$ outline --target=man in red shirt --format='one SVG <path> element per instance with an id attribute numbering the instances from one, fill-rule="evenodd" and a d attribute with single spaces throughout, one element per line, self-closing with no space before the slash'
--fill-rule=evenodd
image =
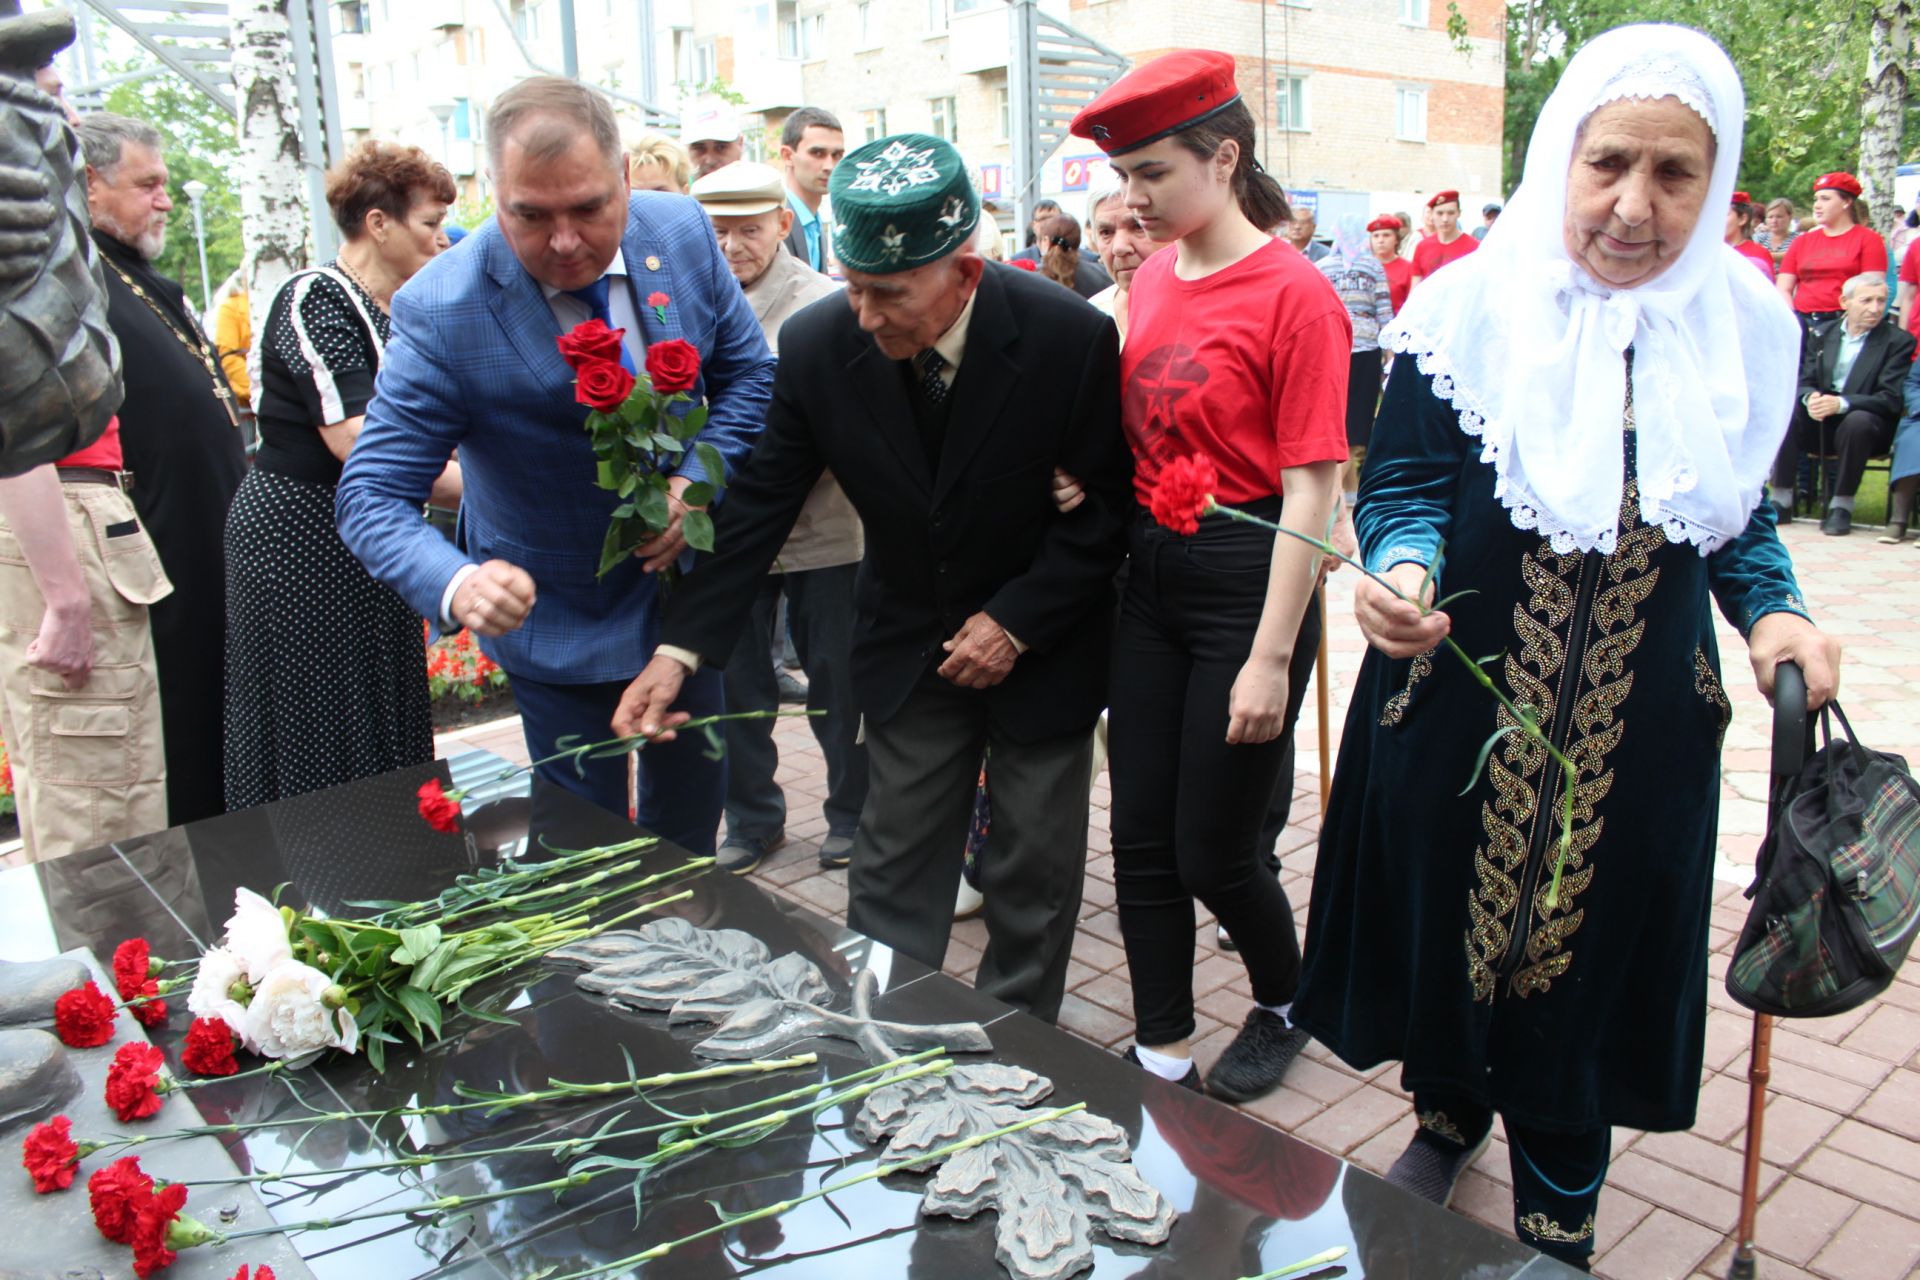
<path id="1" fill-rule="evenodd" d="M 1471 236 L 1462 233 L 1459 225 L 1460 203 L 1459 193 L 1454 190 L 1444 190 L 1435 194 L 1428 203 L 1435 227 L 1435 235 L 1422 240 L 1416 248 L 1413 259 L 1411 287 L 1416 287 L 1441 267 L 1467 255 L 1479 247 L 1479 242 Z"/>

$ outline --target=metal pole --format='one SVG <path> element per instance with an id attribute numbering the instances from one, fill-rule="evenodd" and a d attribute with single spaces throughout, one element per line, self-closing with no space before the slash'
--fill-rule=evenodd
<path id="1" fill-rule="evenodd" d="M 323 261 L 336 255 L 339 239 L 325 197 L 325 176 L 328 160 L 320 109 L 315 100 L 319 83 L 312 34 L 312 16 L 302 0 L 294 0 L 288 6 L 291 51 L 296 90 L 302 168 L 305 177 L 309 210 L 309 230 L 312 261 Z"/>
<path id="2" fill-rule="evenodd" d="M 1011 126 L 1010 184 L 1014 195 L 1015 235 L 1021 238 L 1031 221 L 1038 177 L 1039 151 L 1036 80 L 1037 72 L 1037 35 L 1034 0 L 1010 0 L 1009 21 L 1010 30 L 1009 91 Z"/>
<path id="3" fill-rule="evenodd" d="M 197 245 L 200 275 L 202 286 L 202 314 L 210 310 L 210 286 L 202 208 L 203 194 L 189 189 L 188 192 Z"/>
<path id="4" fill-rule="evenodd" d="M 649 103 L 658 101 L 658 77 L 657 72 L 653 5 L 652 0 L 638 0 L 637 11 L 639 30 L 640 75 L 638 89 L 640 98 Z"/>
<path id="5" fill-rule="evenodd" d="M 579 74 L 577 36 L 573 0 L 559 0 L 560 30 L 563 73 L 569 78 L 577 79 Z"/>

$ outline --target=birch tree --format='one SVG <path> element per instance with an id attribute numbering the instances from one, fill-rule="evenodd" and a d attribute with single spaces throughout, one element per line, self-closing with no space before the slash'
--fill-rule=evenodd
<path id="1" fill-rule="evenodd" d="M 264 333 L 268 308 L 281 282 L 306 264 L 308 214 L 288 0 L 229 0 L 234 88 L 238 114 L 239 151 L 235 177 L 240 192 L 244 250 L 255 341 Z"/>
<path id="2" fill-rule="evenodd" d="M 1875 230 L 1885 237 L 1890 237 L 1901 211 L 1895 198 L 1895 175 L 1900 162 L 1904 112 L 1907 96 L 1913 0 L 1875 0 L 1869 37 L 1865 90 L 1861 106 L 1860 175 Z"/>

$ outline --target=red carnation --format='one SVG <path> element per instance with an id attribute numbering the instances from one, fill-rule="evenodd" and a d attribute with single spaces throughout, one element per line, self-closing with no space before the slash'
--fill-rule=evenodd
<path id="1" fill-rule="evenodd" d="M 670 305 L 670 296 L 663 292 L 655 291 L 648 294 L 646 300 L 646 305 L 650 307 L 661 308 Z"/>
<path id="2" fill-rule="evenodd" d="M 446 833 L 458 833 L 461 809 L 457 799 L 442 789 L 437 780 L 428 780 L 418 790 L 418 809 L 421 816 L 434 830 Z"/>
<path id="3" fill-rule="evenodd" d="M 71 1186 L 80 1154 L 79 1146 L 70 1137 L 70 1121 L 63 1114 L 33 1127 L 24 1142 L 22 1163 L 31 1175 L 36 1193 L 43 1194 Z"/>
<path id="4" fill-rule="evenodd" d="M 1183 535 L 1191 535 L 1197 531 L 1199 518 L 1207 513 L 1213 505 L 1213 490 L 1219 485 L 1214 465 L 1206 457 L 1196 456 L 1189 458 L 1175 458 L 1163 468 L 1151 498 L 1150 509 L 1154 518 L 1165 527 Z"/>
<path id="5" fill-rule="evenodd" d="M 617 411 L 629 396 L 636 382 L 635 375 L 614 360 L 595 360 L 576 365 L 576 401 L 608 414 Z M 650 352 L 648 362 L 651 367 L 652 357 Z"/>
<path id="6" fill-rule="evenodd" d="M 610 329 L 603 321 L 594 318 L 575 326 L 569 333 L 559 336 L 557 343 L 563 357 L 576 371 L 589 362 L 601 360 L 619 361 L 625 331 Z"/>
<path id="7" fill-rule="evenodd" d="M 655 392 L 665 396 L 690 390 L 698 380 L 700 369 L 700 357 L 698 349 L 692 344 L 682 339 L 672 339 L 648 346 L 646 357 L 646 369 Z"/>
<path id="8" fill-rule="evenodd" d="M 156 977 L 162 966 L 152 960 L 148 941 L 138 937 L 127 939 L 118 946 L 113 954 L 112 969 L 116 986 L 123 1000 L 131 1000 L 144 993 L 150 979 Z"/>
<path id="9" fill-rule="evenodd" d="M 169 1010 L 165 1001 L 158 998 L 159 988 L 157 981 L 148 980 L 132 995 L 127 996 L 129 1012 L 145 1027 L 157 1027 L 166 1020 Z"/>
<path id="10" fill-rule="evenodd" d="M 1030 272 L 1038 272 L 1039 268 L 1037 263 L 1028 259 L 1013 259 L 1010 265 L 1018 269 Z"/>
<path id="11" fill-rule="evenodd" d="M 140 1209 L 152 1196 L 153 1180 L 142 1171 L 137 1157 L 128 1155 L 95 1172 L 88 1180 L 88 1192 L 96 1225 L 106 1239 L 122 1244 L 131 1243 L 134 1223 Z"/>
<path id="12" fill-rule="evenodd" d="M 132 1227 L 131 1243 L 135 1255 L 134 1270 L 143 1279 L 174 1262 L 178 1254 L 169 1245 L 170 1231 L 189 1194 L 185 1186 L 176 1183 L 160 1188 L 141 1205 Z"/>
<path id="13" fill-rule="evenodd" d="M 277 1280 L 271 1268 L 263 1263 L 253 1268 L 251 1275 L 253 1280 Z M 232 1280 L 249 1280 L 249 1267 L 243 1264 Z"/>
<path id="14" fill-rule="evenodd" d="M 182 1054 L 182 1060 L 187 1069 L 200 1076 L 224 1076 L 236 1074 L 238 1067 L 234 1052 L 234 1035 L 225 1020 L 215 1017 L 202 1017 L 194 1020 L 189 1028 Z"/>
<path id="15" fill-rule="evenodd" d="M 105 1100 L 122 1122 L 149 1117 L 161 1108 L 165 1082 L 162 1075 L 165 1059 L 160 1050 L 144 1042 L 130 1042 L 119 1049 L 109 1069 L 105 1091 Z"/>
<path id="16" fill-rule="evenodd" d="M 70 1047 L 83 1048 L 100 1046 L 112 1038 L 116 1012 L 113 1004 L 91 980 L 61 995 L 55 1003 L 56 1030 L 60 1039 Z"/>

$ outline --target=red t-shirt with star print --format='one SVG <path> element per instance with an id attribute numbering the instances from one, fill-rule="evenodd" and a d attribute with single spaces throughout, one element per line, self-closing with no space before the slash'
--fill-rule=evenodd
<path id="1" fill-rule="evenodd" d="M 1176 457 L 1203 455 L 1212 461 L 1220 477 L 1216 499 L 1234 505 L 1280 494 L 1282 469 L 1318 462 L 1344 462 L 1349 454 L 1344 420 L 1353 324 L 1327 278 L 1291 245 L 1278 238 L 1243 260 L 1198 280 L 1181 280 L 1174 272 L 1178 251 L 1154 254 L 1137 270 L 1129 293 L 1129 332 L 1122 352 L 1123 424 L 1135 458 L 1135 496 L 1147 506 L 1164 465 Z"/>

